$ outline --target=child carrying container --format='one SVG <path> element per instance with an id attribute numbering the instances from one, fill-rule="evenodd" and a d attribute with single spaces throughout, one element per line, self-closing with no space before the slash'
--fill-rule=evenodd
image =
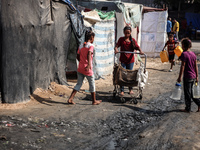
<path id="1" fill-rule="evenodd" d="M 198 107 L 197 113 L 198 112 L 200 111 L 200 99 L 198 98 L 194 98 L 193 95 L 193 91 L 192 93 L 193 87 L 193 85 L 196 81 L 198 84 L 198 73 L 197 58 L 194 52 L 193 53 L 190 49 L 192 46 L 191 40 L 187 38 L 183 38 L 181 44 L 182 44 L 183 52 L 180 58 L 182 62 L 178 79 L 177 78 L 177 82 L 181 82 L 183 76 L 184 91 L 185 99 L 185 105 L 186 105 L 185 109 L 184 109 L 180 111 L 186 112 L 190 112 L 191 110 L 191 99 L 193 100 Z"/>
<path id="2" fill-rule="evenodd" d="M 77 58 L 79 62 L 79 65 L 77 71 L 78 80 L 77 83 L 72 92 L 71 95 L 68 100 L 68 104 L 75 104 L 73 101 L 73 99 L 75 95 L 80 89 L 82 85 L 84 78 L 86 77 L 89 83 L 89 90 L 91 93 L 93 103 L 92 101 L 93 106 L 94 105 L 97 105 L 101 103 L 101 100 L 96 100 L 95 89 L 95 83 L 94 76 L 92 68 L 92 64 L 94 45 L 91 43 L 93 43 L 95 34 L 91 31 L 87 31 L 85 37 L 85 41 L 79 48 L 77 54 Z"/>
<path id="3" fill-rule="evenodd" d="M 175 65 L 175 58 L 174 60 L 175 56 L 174 50 L 175 48 L 177 43 L 177 45 L 180 43 L 174 40 L 173 39 L 173 34 L 170 34 L 169 37 L 169 39 L 166 43 L 162 51 L 164 51 L 165 47 L 168 46 L 167 50 L 168 48 L 169 61 L 171 64 L 171 68 L 170 66 L 169 72 L 172 72 L 173 65 Z"/>

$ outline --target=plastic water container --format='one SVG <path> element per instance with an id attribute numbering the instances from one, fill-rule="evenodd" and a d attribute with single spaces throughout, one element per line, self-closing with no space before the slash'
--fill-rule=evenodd
<path id="1" fill-rule="evenodd" d="M 174 53 L 179 57 L 180 57 L 183 51 L 183 49 L 179 46 L 178 46 L 174 49 Z"/>
<path id="2" fill-rule="evenodd" d="M 169 61 L 167 52 L 165 50 L 160 52 L 160 56 L 162 63 L 167 62 Z"/>
<path id="3" fill-rule="evenodd" d="M 180 100 L 181 98 L 182 91 L 181 84 L 180 83 L 176 83 L 175 86 L 175 88 L 172 92 L 172 96 L 171 94 L 170 98 L 176 100 Z"/>
<path id="4" fill-rule="evenodd" d="M 200 88 L 198 83 L 196 81 L 193 85 L 193 98 L 200 98 Z"/>

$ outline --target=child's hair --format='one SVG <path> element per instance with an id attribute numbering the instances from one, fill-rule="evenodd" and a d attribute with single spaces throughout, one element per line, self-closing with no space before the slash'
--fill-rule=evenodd
<path id="1" fill-rule="evenodd" d="M 90 38 L 95 36 L 95 33 L 93 31 L 89 30 L 90 31 L 86 31 L 85 35 L 85 39 L 84 46 L 84 48 L 86 44 L 90 39 Z"/>
<path id="2" fill-rule="evenodd" d="M 182 45 L 184 49 L 184 51 L 186 51 L 193 46 L 192 45 L 192 44 L 190 39 L 188 38 L 183 38 L 181 42 Z"/>
<path id="3" fill-rule="evenodd" d="M 134 44 L 131 34 L 129 38 L 130 39 L 133 50 L 135 46 L 135 42 Z M 132 33 L 132 30 L 130 26 L 125 26 L 123 30 L 125 33 L 126 30 L 130 30 Z"/>
<path id="4" fill-rule="evenodd" d="M 174 35 L 173 34 L 169 34 L 169 37 L 173 37 Z"/>

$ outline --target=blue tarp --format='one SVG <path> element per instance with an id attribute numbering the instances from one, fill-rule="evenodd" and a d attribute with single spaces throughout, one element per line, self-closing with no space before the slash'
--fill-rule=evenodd
<path id="1" fill-rule="evenodd" d="M 186 12 L 185 17 L 187 20 L 187 25 L 191 24 L 189 23 L 192 22 L 193 28 L 197 28 L 200 29 L 200 14 L 194 13 L 187 13 Z"/>

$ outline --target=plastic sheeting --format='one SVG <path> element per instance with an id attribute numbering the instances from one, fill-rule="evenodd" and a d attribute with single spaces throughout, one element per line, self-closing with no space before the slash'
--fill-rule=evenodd
<path id="1" fill-rule="evenodd" d="M 77 41 L 78 41 L 78 45 L 79 45 L 84 42 L 86 27 L 84 26 L 83 17 L 79 12 L 76 12 L 72 14 L 70 12 L 69 17 L 72 24 L 72 28 Z"/>
<path id="2" fill-rule="evenodd" d="M 77 0 L 77 5 L 79 5 L 86 8 L 93 10 L 94 9 L 102 10 L 107 12 L 112 11 L 121 12 L 121 11 L 113 1 L 109 2 L 110 1 L 89 1 L 89 2 Z"/>
<path id="3" fill-rule="evenodd" d="M 115 17 L 115 11 L 104 12 L 97 9 L 95 9 L 98 13 L 98 14 L 102 20 L 108 20 L 116 18 Z"/>
<path id="4" fill-rule="evenodd" d="M 95 10 L 91 10 L 93 11 L 86 12 L 82 11 L 81 13 L 84 17 L 84 25 L 87 27 L 92 27 L 92 24 L 93 26 L 96 22 L 100 22 L 101 21 L 100 16 L 99 16 L 97 11 Z"/>
<path id="5" fill-rule="evenodd" d="M 159 12 L 149 12 L 144 14 L 142 22 L 142 27 L 141 48 L 147 55 L 151 57 L 155 57 L 159 56 L 160 51 L 162 50 L 165 44 L 166 40 L 166 27 L 168 14 L 167 11 L 161 11 Z"/>
<path id="6" fill-rule="evenodd" d="M 141 5 L 136 4 L 124 3 L 117 3 L 118 6 L 121 11 L 122 11 L 124 19 L 126 23 L 126 24 L 130 25 L 134 28 L 135 28 L 139 26 L 142 15 Z"/>
<path id="7" fill-rule="evenodd" d="M 116 40 L 120 39 L 119 38 L 124 36 L 124 34 L 123 30 L 126 25 L 125 21 L 124 23 L 124 18 L 122 13 L 116 13 L 117 26 L 117 30 L 116 34 L 117 36 Z M 134 39 L 136 39 L 136 42 L 138 38 L 137 29 L 138 28 L 132 28 L 132 33 L 131 34 Z"/>
<path id="8" fill-rule="evenodd" d="M 96 76 L 96 78 L 106 75 L 111 74 L 113 70 L 114 60 L 114 55 L 115 37 L 115 20 L 109 20 L 105 21 L 102 21 L 95 24 L 94 27 L 95 38 L 94 43 L 95 47 L 94 60 L 94 72 Z"/>
<path id="9" fill-rule="evenodd" d="M 192 22 L 193 28 L 197 28 L 200 29 L 200 14 L 194 13 L 185 13 L 185 18 L 187 19 L 187 23 L 189 26 L 190 22 Z"/>
<path id="10" fill-rule="evenodd" d="M 57 81 L 62 84 L 66 84 L 66 79 L 65 70 L 70 36 L 71 38 L 71 24 L 68 18 L 68 6 L 61 3 L 48 0 L 30 0 L 26 1 L 22 0 L 1 0 L 1 26 L 2 30 L 1 39 L 2 43 L 1 48 L 2 52 L 1 59 L 2 68 L 0 72 L 2 76 L 1 80 L 4 82 L 1 84 L 3 99 L 3 101 L 9 103 L 15 103 L 29 100 L 29 97 L 37 87 L 47 89 L 51 81 Z"/>
<path id="11" fill-rule="evenodd" d="M 117 23 L 117 39 L 122 36 L 124 36 L 123 31 L 123 27 L 127 25 L 131 25 L 132 29 L 132 37 L 135 38 L 139 45 L 141 45 L 141 27 L 142 21 L 141 23 L 142 13 L 142 5 L 129 3 L 124 3 L 116 2 L 116 3 L 121 10 L 122 12 L 122 14 L 118 13 L 116 13 Z M 139 34 L 138 32 L 139 30 Z"/>

